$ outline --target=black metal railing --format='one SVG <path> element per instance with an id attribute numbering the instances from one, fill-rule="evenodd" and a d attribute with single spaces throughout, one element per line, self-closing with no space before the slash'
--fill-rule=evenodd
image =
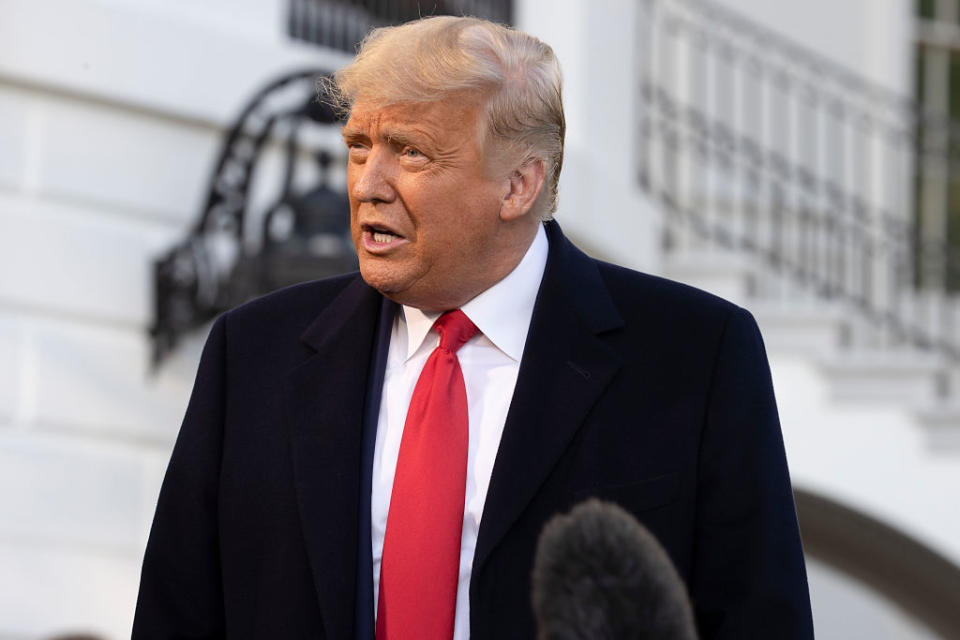
<path id="1" fill-rule="evenodd" d="M 401 23 L 428 15 L 470 15 L 509 25 L 512 19 L 512 0 L 290 0 L 288 16 L 288 31 L 290 36 L 296 39 L 353 53 L 356 46 L 371 28 Z"/>
<path id="2" fill-rule="evenodd" d="M 950 293 L 960 282 L 960 254 L 939 225 L 924 222 L 924 215 L 954 183 L 960 194 L 960 125 L 919 113 L 913 102 L 871 82 L 724 8 L 704 0 L 644 0 L 637 34 L 640 44 L 638 131 L 640 183 L 664 208 L 664 242 L 667 250 L 729 248 L 757 258 L 756 294 L 769 297 L 808 296 L 835 300 L 856 311 L 875 340 L 889 345 L 911 342 L 960 359 L 956 297 Z"/>

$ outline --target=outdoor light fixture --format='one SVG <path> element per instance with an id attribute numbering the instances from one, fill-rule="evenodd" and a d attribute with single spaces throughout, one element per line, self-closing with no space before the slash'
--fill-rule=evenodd
<path id="1" fill-rule="evenodd" d="M 155 367 L 171 351 L 182 335 L 205 324 L 215 316 L 251 298 L 290 284 L 354 270 L 358 264 L 349 229 L 349 204 L 344 186 L 331 185 L 332 162 L 341 152 L 335 112 L 317 93 L 317 80 L 325 72 L 310 70 L 289 74 L 269 84 L 252 99 L 227 134 L 209 188 L 203 212 L 187 237 L 154 263 L 155 313 L 151 329 Z M 282 167 L 270 174 L 269 159 Z"/>

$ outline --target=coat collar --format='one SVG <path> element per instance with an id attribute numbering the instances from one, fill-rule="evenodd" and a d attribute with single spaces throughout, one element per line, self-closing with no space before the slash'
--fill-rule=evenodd
<path id="1" fill-rule="evenodd" d="M 550 248 L 546 268 L 534 311 L 517 382 L 491 478 L 478 537 L 473 567 L 474 576 L 480 571 L 493 550 L 527 506 L 564 452 L 588 412 L 621 365 L 618 355 L 597 336 L 623 326 L 623 321 L 612 301 L 595 262 L 577 249 L 565 238 L 554 221 L 546 224 Z"/>

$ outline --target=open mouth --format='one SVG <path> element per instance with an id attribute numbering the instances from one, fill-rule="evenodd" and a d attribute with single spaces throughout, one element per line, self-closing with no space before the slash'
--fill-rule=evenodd
<path id="1" fill-rule="evenodd" d="M 389 245 L 404 238 L 402 236 L 391 229 L 382 225 L 376 224 L 364 224 L 362 227 L 365 236 L 369 238 L 371 242 L 377 245 Z"/>

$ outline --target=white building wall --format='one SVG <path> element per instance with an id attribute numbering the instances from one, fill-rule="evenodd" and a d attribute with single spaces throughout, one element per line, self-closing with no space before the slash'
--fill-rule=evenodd
<path id="1" fill-rule="evenodd" d="M 752 21 L 788 38 L 808 49 L 812 49 L 827 59 L 879 85 L 903 95 L 912 94 L 913 32 L 914 2 L 907 0 L 808 0 L 801 2 L 759 0 L 713 0 L 726 6 Z"/>
<path id="2" fill-rule="evenodd" d="M 564 167 L 560 183 L 560 202 L 556 218 L 565 231 L 575 237 L 582 246 L 620 264 L 647 271 L 655 270 L 659 263 L 659 243 L 657 211 L 636 187 L 637 132 L 635 118 L 637 44 L 635 34 L 639 3 L 616 0 L 593 0 L 589 2 L 555 2 L 551 0 L 518 0 L 515 5 L 515 26 L 549 43 L 559 59 L 564 75 L 564 104 L 567 128 L 565 143 Z"/>
<path id="3" fill-rule="evenodd" d="M 830 380 L 811 358 L 772 351 L 771 363 L 792 477 L 795 485 L 868 515 L 896 529 L 960 565 L 960 509 L 955 496 L 960 477 L 960 446 L 947 446 L 933 439 L 907 406 L 899 406 L 895 403 L 837 403 L 831 399 Z"/>
<path id="4" fill-rule="evenodd" d="M 182 237 L 199 214 L 223 130 L 254 91 L 279 74 L 303 68 L 340 66 L 348 57 L 288 41 L 284 34 L 285 0 L 0 0 L 0 512 L 0 638 L 39 638 L 66 631 L 92 631 L 112 639 L 129 637 L 141 560 L 161 480 L 193 380 L 203 335 L 190 337 L 156 375 L 151 375 L 148 327 L 152 319 L 152 261 Z"/>

